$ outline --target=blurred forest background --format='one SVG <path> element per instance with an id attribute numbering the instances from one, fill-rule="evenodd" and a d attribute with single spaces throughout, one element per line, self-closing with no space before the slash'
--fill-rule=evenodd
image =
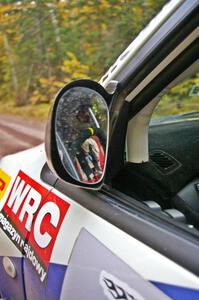
<path id="1" fill-rule="evenodd" d="M 44 1 L 45 0 L 25 1 L 1 0 L 0 9 L 0 26 L 1 30 L 0 39 L 0 113 L 13 113 L 45 119 L 48 113 L 50 104 L 60 87 L 72 80 L 80 78 L 90 78 L 98 81 L 111 65 L 117 57 L 157 13 L 167 1 L 163 0 L 64 0 L 58 1 L 54 0 Z"/>
<path id="2" fill-rule="evenodd" d="M 77 0 L 46 1 L 42 0 L 30 1 L 23 1 L 1 0 L 0 11 L 0 112 L 36 116 L 42 119 L 46 117 L 52 100 L 60 87 L 72 80 L 80 78 L 90 78 L 98 81 L 118 56 L 145 26 L 167 1 L 163 0 Z"/>

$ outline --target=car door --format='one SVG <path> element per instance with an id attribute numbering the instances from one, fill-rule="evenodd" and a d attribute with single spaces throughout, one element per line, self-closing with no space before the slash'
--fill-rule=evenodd
<path id="1" fill-rule="evenodd" d="M 110 110 L 111 124 L 110 143 L 107 170 L 105 184 L 100 191 L 96 192 L 83 191 L 68 184 L 63 180 L 56 180 L 54 193 L 70 201 L 71 207 L 68 212 L 74 228 L 78 222 L 79 226 L 74 238 L 69 259 L 65 259 L 66 269 L 63 281 L 61 296 L 79 300 L 80 294 L 88 297 L 117 299 L 119 293 L 125 299 L 132 298 L 147 297 L 135 282 L 144 279 L 156 286 L 172 299 L 198 298 L 198 267 L 196 260 L 198 249 L 198 233 L 187 226 L 177 224 L 165 216 L 164 212 L 156 210 L 159 205 L 146 196 L 143 202 L 138 200 L 136 191 L 131 195 L 122 190 L 122 186 L 126 188 L 126 181 L 129 180 L 129 186 L 136 186 L 140 171 L 139 167 L 132 178 L 130 173 L 124 173 L 124 156 L 129 160 L 129 155 L 134 159 L 133 163 L 137 166 L 148 159 L 148 124 L 154 103 L 149 102 L 158 94 L 173 80 L 196 60 L 196 6 L 185 1 L 183 8 L 181 8 L 161 27 L 136 56 L 132 58 L 121 72 L 115 74 L 115 78 L 118 82 L 117 90 Z M 52 175 L 46 166 L 42 174 L 44 182 Z M 117 264 L 117 259 L 127 267 L 130 273 L 124 270 L 122 266 Z M 144 120 L 138 112 L 143 112 L 149 115 Z M 130 148 L 125 153 L 125 143 L 126 137 Z M 145 184 L 140 181 L 139 190 L 145 189 Z M 81 212 L 76 219 L 77 206 Z M 106 76 L 100 81 L 106 85 Z M 59 257 L 54 253 L 55 263 Z M 149 208 L 151 204 L 156 205 L 153 209 Z M 148 49 L 152 50 L 154 59 Z M 123 272 L 130 275 L 122 276 Z M 67 245 L 67 235 L 64 239 Z M 133 119 L 133 124 L 128 123 Z M 73 203 L 74 198 L 77 203 Z M 129 282 L 127 278 L 132 278 Z"/>
<path id="2" fill-rule="evenodd" d="M 90 299 L 116 299 L 120 297 L 127 299 L 150 299 L 154 298 L 161 299 L 189 299 L 190 295 L 195 300 L 198 296 L 198 277 L 188 270 L 187 265 L 182 267 L 180 262 L 184 253 L 177 253 L 175 260 L 166 249 L 175 244 L 175 249 L 183 246 L 186 250 L 190 242 L 178 234 L 173 225 L 166 231 L 161 222 L 157 224 L 150 212 L 141 204 L 135 202 L 131 205 L 128 198 L 114 190 L 109 190 L 104 188 L 104 192 L 90 192 L 73 187 L 58 179 L 53 193 L 70 203 L 69 209 L 52 255 L 46 284 L 50 292 L 49 299 L 55 295 L 57 285 L 49 286 L 51 276 L 61 279 L 61 286 L 60 295 L 61 299 L 79 299 L 83 298 Z M 46 167 L 42 174 L 43 178 L 50 177 L 50 170 Z M 190 249 L 193 256 L 197 248 L 193 240 Z"/>

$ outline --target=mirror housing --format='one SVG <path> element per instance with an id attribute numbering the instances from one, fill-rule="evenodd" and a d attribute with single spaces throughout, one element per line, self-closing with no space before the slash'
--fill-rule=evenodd
<path id="1" fill-rule="evenodd" d="M 109 127 L 109 116 L 108 107 L 111 101 L 111 97 L 100 84 L 91 80 L 81 79 L 72 82 L 64 86 L 57 94 L 47 123 L 45 141 L 45 146 L 47 157 L 47 163 L 50 168 L 58 177 L 67 182 L 81 187 L 85 187 L 93 189 L 97 189 L 102 185 L 105 171 L 108 151 Z"/>

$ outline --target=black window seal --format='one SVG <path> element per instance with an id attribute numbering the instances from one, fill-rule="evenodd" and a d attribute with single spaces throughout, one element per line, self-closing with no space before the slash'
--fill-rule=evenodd
<path id="1" fill-rule="evenodd" d="M 130 107 L 129 118 L 130 120 L 134 116 L 142 109 L 153 99 L 167 86 L 189 67 L 198 60 L 199 46 L 199 42 L 197 38 L 194 42 L 193 42 L 178 56 L 175 59 L 172 63 L 165 67 L 165 69 L 156 77 L 136 96 L 130 104 L 131 108 Z"/>

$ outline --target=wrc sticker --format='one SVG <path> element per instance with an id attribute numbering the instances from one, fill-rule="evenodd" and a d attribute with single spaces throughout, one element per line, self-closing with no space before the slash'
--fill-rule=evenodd
<path id="1" fill-rule="evenodd" d="M 7 189 L 11 179 L 11 177 L 1 169 L 0 170 L 0 200 L 2 199 Z"/>
<path id="2" fill-rule="evenodd" d="M 1 212 L 0 213 L 0 226 L 5 233 L 12 241 L 15 245 L 28 260 L 36 272 L 41 282 L 45 282 L 49 263 L 56 239 L 63 221 L 69 208 L 70 204 L 45 188 L 37 182 L 21 171 L 19 171 L 9 194 Z"/>

